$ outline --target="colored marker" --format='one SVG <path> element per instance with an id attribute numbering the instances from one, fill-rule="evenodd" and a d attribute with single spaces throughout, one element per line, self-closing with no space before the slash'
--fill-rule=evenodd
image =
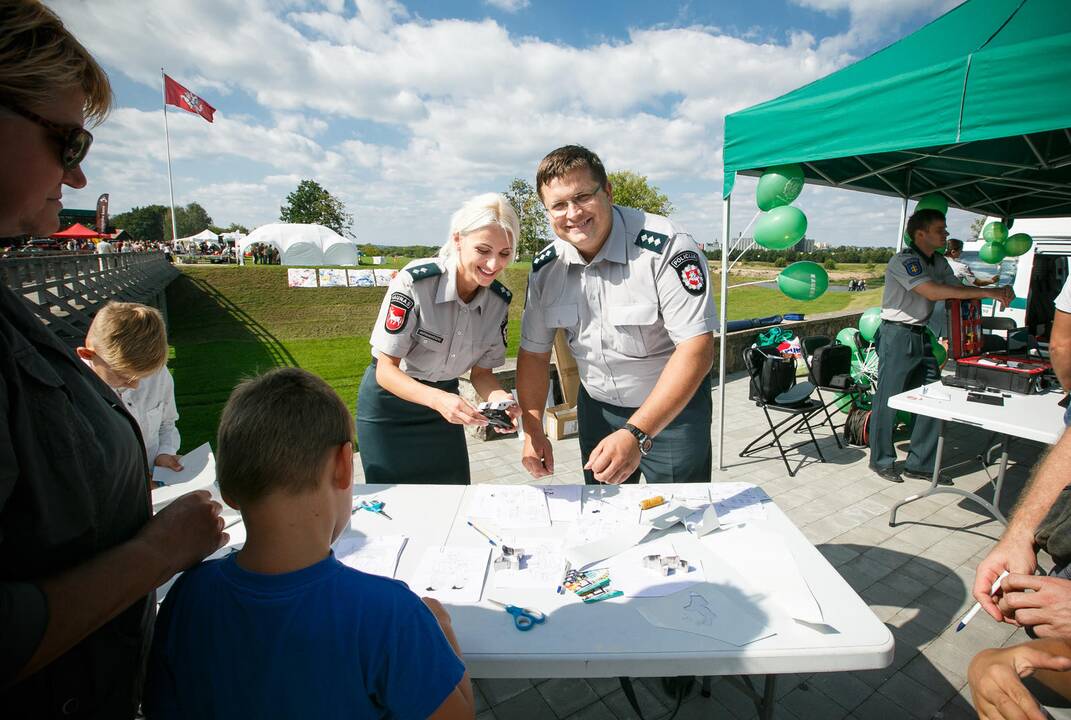
<path id="1" fill-rule="evenodd" d="M 981 608 L 981 603 L 975 603 L 975 605 L 968 611 L 957 625 L 956 632 L 960 632 L 973 618 L 977 614 Z M 1002 579 L 1010 573 L 1005 569 L 1000 575 L 993 584 L 991 588 L 990 595 L 994 595 L 1000 586 Z"/>

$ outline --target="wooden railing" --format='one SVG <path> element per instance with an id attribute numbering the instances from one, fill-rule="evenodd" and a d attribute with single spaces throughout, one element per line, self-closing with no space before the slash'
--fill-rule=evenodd
<path id="1" fill-rule="evenodd" d="M 0 259 L 0 280 L 23 297 L 33 312 L 62 338 L 73 344 L 81 342 L 97 309 L 110 300 L 135 301 L 157 306 L 166 315 L 165 287 L 178 273 L 161 252 L 148 253 L 62 254 Z"/>

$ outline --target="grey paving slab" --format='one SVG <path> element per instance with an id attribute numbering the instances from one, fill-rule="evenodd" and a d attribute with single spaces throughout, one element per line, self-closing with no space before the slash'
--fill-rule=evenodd
<path id="1" fill-rule="evenodd" d="M 922 480 L 893 485 L 868 471 L 868 452 L 857 448 L 838 450 L 827 429 L 817 433 L 828 463 L 820 463 L 810 454 L 795 477 L 789 477 L 776 454 L 742 460 L 736 453 L 766 426 L 760 411 L 746 399 L 746 381 L 734 377 L 726 385 L 726 468 L 714 470 L 713 481 L 746 481 L 761 485 L 892 630 L 897 646 L 891 667 L 879 670 L 780 677 L 775 717 L 784 720 L 843 718 L 882 720 L 889 718 L 942 718 L 946 720 L 974 717 L 965 688 L 967 665 L 977 649 L 1025 641 L 1025 633 L 978 616 L 959 637 L 951 629 L 969 604 L 974 568 L 1000 535 L 1002 527 L 973 502 L 950 494 L 929 497 L 901 508 L 895 528 L 887 524 L 891 505 L 928 487 Z M 478 720 L 609 720 L 635 717 L 615 677 L 581 679 L 477 680 Z M 474 482 L 527 483 L 534 482 L 520 465 L 521 439 L 509 437 L 487 442 L 469 439 Z M 678 719 L 725 718 L 741 720 L 756 717 L 752 701 L 728 679 L 714 679 L 711 698 L 703 698 L 694 690 L 682 704 Z M 977 461 L 977 431 L 949 423 L 945 463 L 969 460 L 949 473 L 956 486 L 991 497 L 988 477 Z M 579 447 L 575 437 L 554 442 L 556 474 L 538 481 L 541 485 L 582 483 Z M 676 701 L 663 693 L 657 680 L 643 679 L 634 683 L 647 720 L 668 717 Z M 1010 467 L 1001 507 L 1009 509 L 1037 456 L 1036 447 L 1025 444 L 1012 454 L 1019 464 Z M 906 442 L 897 443 L 901 459 L 905 456 Z M 717 459 L 716 417 L 712 431 Z M 358 460 L 354 477 L 361 481 Z"/>

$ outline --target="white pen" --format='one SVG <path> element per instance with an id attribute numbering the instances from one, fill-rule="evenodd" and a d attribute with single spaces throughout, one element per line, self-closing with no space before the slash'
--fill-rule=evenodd
<path id="1" fill-rule="evenodd" d="M 956 632 L 961 631 L 981 609 L 981 604 L 976 602 L 974 606 L 966 613 L 957 626 Z M 1000 586 L 1002 579 L 1010 573 L 1006 570 L 1001 573 L 993 584 L 990 591 L 991 596 L 995 593 Z"/>

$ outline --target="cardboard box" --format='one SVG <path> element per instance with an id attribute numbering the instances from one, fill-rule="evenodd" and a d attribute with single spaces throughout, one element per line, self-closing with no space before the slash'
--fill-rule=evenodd
<path id="1" fill-rule="evenodd" d="M 567 404 L 562 404 L 547 408 L 544 418 L 544 431 L 550 439 L 557 440 L 578 435 L 578 425 L 576 408 Z"/>

